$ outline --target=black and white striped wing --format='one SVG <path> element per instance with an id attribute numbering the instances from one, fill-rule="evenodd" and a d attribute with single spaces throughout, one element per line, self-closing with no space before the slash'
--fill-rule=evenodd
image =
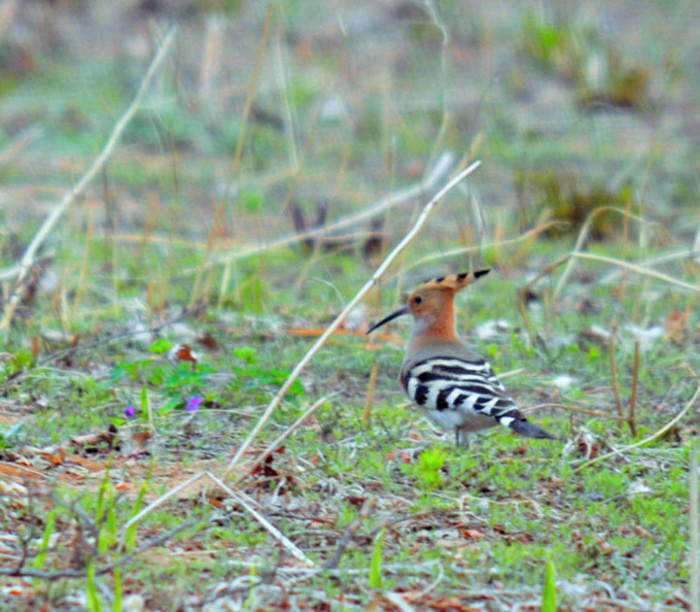
<path id="1" fill-rule="evenodd" d="M 415 403 L 429 411 L 437 411 L 438 421 L 460 427 L 468 426 L 473 417 L 489 417 L 501 425 L 508 427 L 521 435 L 533 438 L 544 438 L 555 439 L 553 435 L 528 421 L 518 409 L 515 403 L 496 376 L 488 362 L 479 358 L 469 360 L 453 357 L 432 357 L 414 364 L 403 374 L 402 381 L 408 395 Z M 461 418 L 448 418 L 448 411 L 455 411 Z"/>
<path id="2" fill-rule="evenodd" d="M 409 397 L 417 404 L 427 409 L 438 410 L 469 410 L 497 419 L 506 412 L 517 408 L 512 398 L 508 396 L 502 384 L 495 375 L 489 363 L 482 359 L 471 361 L 452 357 L 448 358 L 432 358 L 416 363 L 406 372 L 404 384 Z M 507 421 L 502 425 L 510 425 Z"/>

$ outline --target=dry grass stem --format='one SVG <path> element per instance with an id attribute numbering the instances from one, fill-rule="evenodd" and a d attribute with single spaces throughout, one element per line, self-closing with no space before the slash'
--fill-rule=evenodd
<path id="1" fill-rule="evenodd" d="M 497 248 L 513 245 L 535 238 L 544 231 L 558 223 L 554 222 L 547 222 L 528 231 L 517 237 L 495 242 L 481 244 L 477 246 L 461 247 L 443 252 L 435 253 L 421 258 L 404 267 L 402 271 L 405 272 L 424 265 L 432 261 L 439 260 L 443 260 L 460 255 L 482 251 L 486 249 Z"/>
<path id="2" fill-rule="evenodd" d="M 253 517 L 257 521 L 291 553 L 294 557 L 312 567 L 316 565 L 302 551 L 273 525 L 246 500 L 243 495 L 235 492 L 215 475 L 205 471 L 205 475 L 209 477 L 214 483 L 233 498 L 236 502 L 241 504 Z"/>
<path id="3" fill-rule="evenodd" d="M 114 151 L 121 136 L 129 123 L 139 108 L 142 100 L 149 87 L 152 80 L 168 54 L 176 35 L 178 27 L 174 26 L 165 37 L 157 53 L 147 71 L 132 102 L 117 122 L 101 152 L 81 178 L 64 196 L 60 202 L 53 209 L 25 251 L 19 264 L 14 292 L 6 304 L 0 326 L 0 334 L 7 334 L 15 311 L 22 299 L 26 289 L 26 280 L 35 262 L 37 252 L 58 221 L 106 163 Z"/>
<path id="4" fill-rule="evenodd" d="M 381 214 L 394 207 L 422 196 L 425 192 L 433 189 L 436 185 L 446 174 L 454 163 L 455 155 L 449 151 L 443 153 L 425 178 L 420 182 L 398 191 L 382 199 L 360 212 L 342 218 L 321 228 L 315 228 L 303 233 L 294 233 L 261 245 L 246 246 L 227 255 L 214 260 L 206 264 L 207 268 L 216 265 L 221 265 L 240 260 L 276 249 L 293 245 L 308 239 L 320 236 L 330 232 L 360 223 Z M 182 274 L 192 273 L 186 269 Z"/>
<path id="5" fill-rule="evenodd" d="M 547 403 L 543 404 L 539 404 L 522 409 L 525 413 L 542 408 L 556 408 L 571 412 L 583 414 L 594 417 L 604 419 L 616 419 L 619 417 L 600 411 L 586 409 L 574 406 L 555 403 Z"/>
<path id="6" fill-rule="evenodd" d="M 205 251 L 194 282 L 190 300 L 190 309 L 196 304 L 200 297 L 204 275 L 215 238 L 223 223 L 223 218 L 231 187 L 231 178 L 237 174 L 243 152 L 249 118 L 262 70 L 262 64 L 268 39 L 274 10 L 272 4 L 267 8 L 267 13 L 255 58 L 255 64 L 250 85 L 247 90 L 246 101 L 236 148 L 229 171 L 229 179 L 226 183 L 226 188 L 222 197 L 215 210 L 213 223 L 208 235 Z"/>
<path id="7" fill-rule="evenodd" d="M 529 316 L 527 302 L 527 297 L 530 292 L 531 287 L 540 279 L 548 274 L 559 266 L 566 262 L 570 257 L 569 253 L 546 266 L 524 285 L 519 294 L 518 306 L 525 326 L 527 328 L 530 339 L 533 344 L 542 344 L 534 330 Z"/>
<path id="8" fill-rule="evenodd" d="M 642 224 L 646 223 L 645 219 L 631 213 L 627 210 L 608 206 L 604 206 L 596 209 L 587 217 L 580 230 L 573 250 L 570 254 L 572 257 L 579 254 L 589 234 L 591 226 L 596 217 L 605 212 L 615 212 L 623 215 L 625 219 L 633 219 Z M 573 269 L 574 264 L 574 260 L 570 260 L 558 282 L 553 294 L 553 300 L 555 303 L 558 297 Z"/>
<path id="9" fill-rule="evenodd" d="M 610 334 L 608 344 L 610 360 L 610 365 L 612 381 L 612 385 L 618 414 L 618 425 L 622 424 L 624 417 L 624 411 L 620 394 L 619 387 L 616 363 L 614 339 L 614 328 Z"/>
<path id="10" fill-rule="evenodd" d="M 247 501 L 245 494 L 241 492 L 236 492 L 229 486 L 223 483 L 220 479 L 210 472 L 203 471 L 194 475 L 186 481 L 169 490 L 134 516 L 123 526 L 121 539 L 122 545 L 129 527 L 137 523 L 145 516 L 160 506 L 171 497 L 203 478 L 207 478 L 231 497 L 235 502 L 240 504 L 257 521 L 295 557 L 313 567 L 314 564 L 301 550 L 274 526 L 259 512 L 252 505 L 253 500 Z"/>
<path id="11" fill-rule="evenodd" d="M 641 275 L 659 279 L 682 288 L 687 289 L 693 292 L 700 293 L 700 285 L 696 285 L 682 281 L 673 277 L 646 267 L 614 258 L 601 255 L 586 253 L 571 253 L 570 256 L 576 258 L 597 261 L 604 263 L 608 263 L 637 273 Z"/>
<path id="12" fill-rule="evenodd" d="M 287 379 L 268 406 L 258 422 L 231 460 L 224 474 L 224 479 L 228 478 L 232 471 L 252 442 L 280 404 L 291 386 L 318 351 L 352 310 L 379 281 L 392 263 L 418 234 L 435 207 L 452 189 L 473 172 L 481 165 L 481 161 L 476 161 L 462 171 L 445 185 L 424 207 L 413 226 L 396 247 L 387 256 L 368 281 L 338 315 L 295 367 Z"/>
<path id="13" fill-rule="evenodd" d="M 220 15 L 214 14 L 207 19 L 205 29 L 202 60 L 200 68 L 200 83 L 199 94 L 200 102 L 207 105 L 212 105 L 212 98 L 215 94 L 216 81 L 219 76 L 221 68 L 222 48 L 222 43 L 224 27 L 224 21 Z"/>
<path id="14" fill-rule="evenodd" d="M 271 443 L 267 447 L 263 453 L 253 461 L 250 465 L 246 466 L 246 473 L 233 483 L 233 486 L 237 486 L 240 482 L 258 466 L 263 463 L 268 456 L 288 437 L 295 431 L 321 406 L 329 399 L 329 396 L 324 396 L 315 402 L 289 427 L 282 433 Z"/>
<path id="15" fill-rule="evenodd" d="M 700 395 L 700 387 L 699 385 L 690 400 L 684 407 L 669 423 L 652 435 L 636 443 L 597 457 L 588 461 L 576 468 L 573 472 L 575 474 L 595 464 L 615 456 L 643 446 L 660 438 L 680 421 L 693 406 L 695 402 Z"/>
<path id="16" fill-rule="evenodd" d="M 640 352 L 639 341 L 637 340 L 634 344 L 634 357 L 633 374 L 632 387 L 629 407 L 628 422 L 632 435 L 636 438 L 637 432 L 636 427 L 635 414 L 637 398 Z"/>
<path id="17" fill-rule="evenodd" d="M 375 362 L 370 375 L 363 415 L 363 422 L 365 425 L 369 425 L 371 418 L 371 414 L 373 403 L 377 377 L 379 368 L 379 363 Z"/>

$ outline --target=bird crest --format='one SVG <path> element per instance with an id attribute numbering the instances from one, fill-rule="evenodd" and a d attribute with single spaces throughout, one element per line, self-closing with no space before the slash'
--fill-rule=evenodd
<path id="1" fill-rule="evenodd" d="M 450 290 L 454 292 L 458 292 L 473 282 L 480 277 L 489 273 L 490 269 L 483 269 L 481 270 L 452 274 L 431 279 L 426 281 L 416 289 L 437 289 Z"/>

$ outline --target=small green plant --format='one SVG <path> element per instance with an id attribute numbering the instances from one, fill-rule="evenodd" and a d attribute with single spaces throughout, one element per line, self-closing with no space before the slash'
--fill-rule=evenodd
<path id="1" fill-rule="evenodd" d="M 95 580 L 95 571 L 94 560 L 88 560 L 87 569 L 87 609 L 91 612 L 101 612 L 103 608 L 99 596 Z"/>
<path id="2" fill-rule="evenodd" d="M 542 612 L 556 612 L 557 608 L 556 597 L 555 567 L 551 557 L 549 555 L 547 562 L 541 608 Z"/>
<path id="3" fill-rule="evenodd" d="M 429 489 L 437 488 L 442 482 L 441 472 L 448 454 L 440 448 L 432 448 L 425 451 L 419 456 L 419 468 L 420 474 L 425 485 Z"/>
<path id="4" fill-rule="evenodd" d="M 133 506 L 132 511 L 130 516 L 130 520 L 137 516 L 140 511 L 149 483 L 153 467 L 152 463 L 147 478 L 143 482 Z M 128 553 L 132 552 L 135 548 L 138 522 L 134 522 L 127 528 L 124 538 L 124 550 Z"/>
<path id="5" fill-rule="evenodd" d="M 369 575 L 369 587 L 377 589 L 382 587 L 382 576 L 381 565 L 383 545 L 385 534 L 385 529 L 383 527 L 375 541 L 373 551 Z"/>
<path id="6" fill-rule="evenodd" d="M 13 439 L 16 439 L 18 434 L 23 427 L 25 421 L 19 421 L 8 428 L 4 430 L 0 429 L 0 450 L 6 449 L 11 447 L 13 443 Z"/>
<path id="7" fill-rule="evenodd" d="M 53 532 L 55 521 L 55 513 L 52 509 L 47 515 L 45 528 L 40 549 L 35 559 L 34 564 L 34 568 L 41 570 L 44 568 L 46 555 L 50 540 L 51 535 Z"/>
<path id="8" fill-rule="evenodd" d="M 231 368 L 235 376 L 230 384 L 231 390 L 258 391 L 263 384 L 277 387 L 283 384 L 289 375 L 289 371 L 272 367 L 267 367 L 258 363 L 258 357 L 256 349 L 246 346 L 236 348 L 233 352 L 241 363 L 236 364 Z M 303 384 L 297 379 L 292 385 L 288 393 L 289 396 L 305 396 Z"/>
<path id="9" fill-rule="evenodd" d="M 576 85 L 577 102 L 583 107 L 593 108 L 600 104 L 639 108 L 648 106 L 649 69 L 642 65 L 625 60 L 616 49 L 592 27 L 568 21 L 556 21 L 527 13 L 523 20 L 523 33 L 521 39 L 521 49 L 542 67 L 567 82 Z"/>

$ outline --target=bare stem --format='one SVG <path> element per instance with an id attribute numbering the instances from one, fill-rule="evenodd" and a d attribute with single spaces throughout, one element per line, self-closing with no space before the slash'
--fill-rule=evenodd
<path id="1" fill-rule="evenodd" d="M 637 432 L 636 427 L 635 414 L 637 398 L 640 351 L 639 341 L 635 341 L 634 348 L 634 359 L 633 374 L 632 389 L 631 393 L 628 418 L 628 422 L 632 435 L 636 438 Z"/>
<path id="2" fill-rule="evenodd" d="M 610 365 L 611 369 L 612 383 L 618 415 L 618 425 L 622 424 L 624 417 L 624 412 L 619 389 L 615 355 L 614 336 L 614 330 L 611 330 L 609 341 Z"/>
<path id="3" fill-rule="evenodd" d="M 700 395 L 700 386 L 698 386 L 694 394 L 684 408 L 666 425 L 654 434 L 634 444 L 620 448 L 607 454 L 601 455 L 582 464 L 573 471 L 573 474 L 579 473 L 586 468 L 605 460 L 628 451 L 638 448 L 656 440 L 661 437 L 679 422 L 693 406 Z"/>

